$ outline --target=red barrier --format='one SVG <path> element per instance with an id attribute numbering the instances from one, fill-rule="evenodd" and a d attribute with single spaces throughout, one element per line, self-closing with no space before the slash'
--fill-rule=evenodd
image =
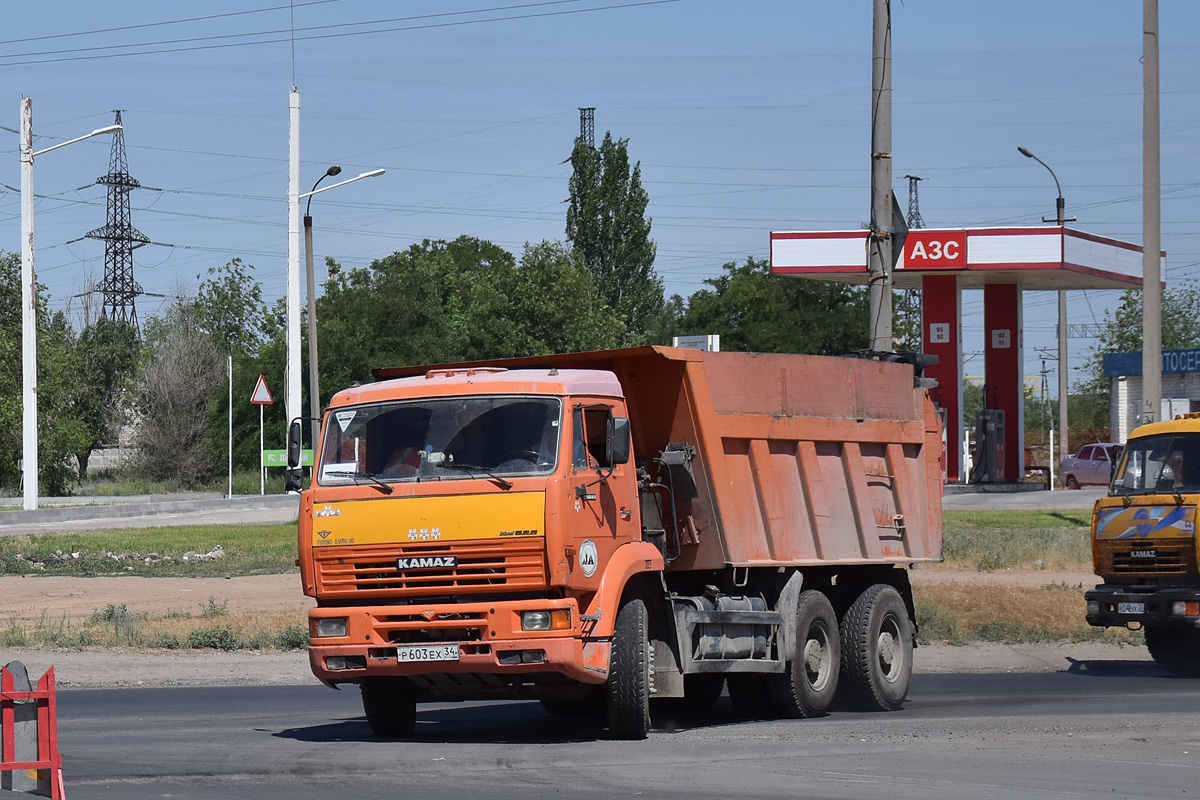
<path id="1" fill-rule="evenodd" d="M 5 666 L 0 672 L 0 752 L 0 774 L 21 771 L 37 771 L 39 789 L 48 783 L 52 800 L 64 800 L 65 794 L 62 772 L 62 759 L 58 748 L 55 682 L 53 667 L 49 668 L 38 682 L 35 691 L 16 691 L 13 673 Z M 17 702 L 35 701 L 37 705 L 37 760 L 15 761 L 16 744 L 15 731 Z"/>

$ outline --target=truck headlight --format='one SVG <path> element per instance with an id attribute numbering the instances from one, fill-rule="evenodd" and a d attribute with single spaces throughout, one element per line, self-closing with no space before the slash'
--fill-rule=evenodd
<path id="1" fill-rule="evenodd" d="M 521 627 L 523 631 L 569 630 L 571 626 L 569 610 L 565 609 L 555 609 L 557 610 L 534 611 L 521 611 Z"/>
<path id="2" fill-rule="evenodd" d="M 347 634 L 347 618 L 321 618 L 317 620 L 315 638 L 338 637 L 345 637 Z"/>
<path id="3" fill-rule="evenodd" d="M 1175 616 L 1200 616 L 1200 602 L 1176 601 L 1172 601 L 1171 613 Z"/>
<path id="4" fill-rule="evenodd" d="M 1097 616 L 1100 612 L 1100 603 L 1096 600 L 1088 600 L 1086 603 L 1086 616 Z"/>

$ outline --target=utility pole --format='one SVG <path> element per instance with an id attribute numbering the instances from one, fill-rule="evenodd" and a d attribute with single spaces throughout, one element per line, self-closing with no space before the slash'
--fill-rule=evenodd
<path id="1" fill-rule="evenodd" d="M 1143 76 L 1144 98 L 1143 137 L 1143 384 L 1142 423 L 1158 421 L 1161 414 L 1162 389 L 1161 384 L 1162 354 L 1161 306 L 1162 300 L 1160 255 L 1161 249 L 1161 208 L 1158 7 L 1157 0 L 1143 0 L 1144 33 Z"/>
<path id="2" fill-rule="evenodd" d="M 286 347 L 285 431 L 290 430 L 291 422 L 302 415 L 301 396 L 300 299 L 299 297 L 300 245 L 299 182 L 300 166 L 300 94 L 294 85 L 289 92 L 289 159 L 287 196 L 288 230 L 287 246 Z M 302 469 L 298 467 L 293 471 L 289 469 L 288 480 L 294 480 L 298 489 Z"/>
<path id="3" fill-rule="evenodd" d="M 874 0 L 873 23 L 872 92 L 871 213 L 869 227 L 869 322 L 870 349 L 879 352 L 893 351 L 891 222 L 892 216 L 892 116 L 890 0 Z"/>

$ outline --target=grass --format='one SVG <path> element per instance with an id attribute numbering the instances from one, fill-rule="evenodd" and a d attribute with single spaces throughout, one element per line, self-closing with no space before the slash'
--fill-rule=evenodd
<path id="1" fill-rule="evenodd" d="M 185 487 L 177 480 L 152 480 L 142 475 L 134 468 L 89 469 L 88 478 L 72 489 L 69 494 L 97 497 L 119 497 L 181 493 L 192 491 L 205 491 L 225 493 L 229 487 L 228 478 L 224 473 L 212 482 L 202 487 Z M 257 469 L 233 473 L 233 495 L 252 495 L 260 493 L 260 479 Z M 282 494 L 284 490 L 284 477 L 282 469 L 269 469 L 265 483 L 265 493 L 270 494 Z M 0 507 L 20 509 L 20 502 Z"/>
<path id="2" fill-rule="evenodd" d="M 71 649 L 85 649 L 91 647 L 117 647 L 208 650 L 296 650 L 308 647 L 308 629 L 303 612 L 260 612 L 228 613 L 227 602 L 219 603 L 211 597 L 197 615 L 176 611 L 160 615 L 130 613 L 124 604 L 110 604 L 84 619 L 52 618 L 45 614 L 38 621 L 26 622 L 11 618 L 0 626 L 0 647 L 57 647 Z"/>
<path id="3" fill-rule="evenodd" d="M 84 532 L 0 537 L 0 574 L 44 574 L 81 576 L 116 575 L 214 577 L 288 572 L 294 569 L 297 552 L 295 525 L 209 526 L 129 528 Z"/>
<path id="4" fill-rule="evenodd" d="M 1145 641 L 1142 633 L 1119 628 L 1098 628 L 1085 624 L 1084 587 L 1080 585 L 1050 584 L 1035 588 L 952 583 L 921 586 L 915 597 L 919 644 L 943 643 L 961 645 L 977 642 L 1016 644 L 1043 642 L 1104 642 L 1120 644 L 1140 644 Z"/>
<path id="5" fill-rule="evenodd" d="M 1091 515 L 1088 510 L 1071 511 L 945 512 L 943 516 L 943 568 L 989 571 L 1005 569 L 1091 571 L 1090 533 Z"/>

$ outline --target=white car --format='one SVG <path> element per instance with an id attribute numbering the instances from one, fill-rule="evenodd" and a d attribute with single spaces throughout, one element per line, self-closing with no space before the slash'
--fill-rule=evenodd
<path id="1" fill-rule="evenodd" d="M 1108 486 L 1111 480 L 1114 465 L 1119 462 L 1123 451 L 1123 445 L 1116 443 L 1097 443 L 1083 446 L 1076 454 L 1062 459 L 1060 471 L 1067 489 L 1079 489 L 1083 485 L 1097 485 Z"/>

